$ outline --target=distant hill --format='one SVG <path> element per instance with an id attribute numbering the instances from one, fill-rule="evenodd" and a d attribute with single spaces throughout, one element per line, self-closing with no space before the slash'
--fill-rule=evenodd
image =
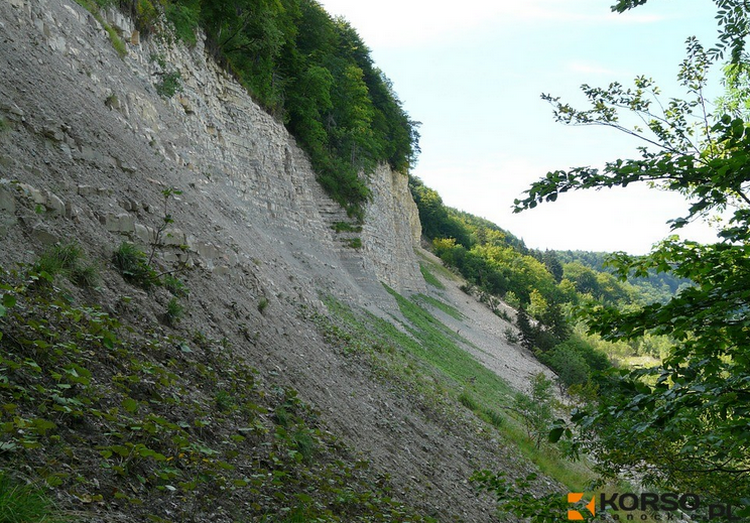
<path id="1" fill-rule="evenodd" d="M 658 273 L 652 272 L 647 278 L 631 276 L 628 280 L 629 283 L 639 288 L 644 297 L 644 301 L 651 302 L 655 301 L 664 302 L 684 287 L 690 285 L 690 281 L 686 279 L 677 277 L 670 273 Z M 612 269 L 605 263 L 612 253 L 575 250 L 558 251 L 554 253 L 563 264 L 576 262 L 595 271 L 613 273 Z"/>

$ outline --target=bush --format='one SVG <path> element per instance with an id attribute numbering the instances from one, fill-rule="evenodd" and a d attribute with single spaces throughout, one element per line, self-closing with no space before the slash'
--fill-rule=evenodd
<path id="1" fill-rule="evenodd" d="M 559 345 L 550 353 L 545 362 L 557 373 L 559 381 L 568 387 L 575 385 L 585 385 L 590 379 L 591 370 L 587 362 L 579 352 L 574 347 L 569 341 Z"/>
<path id="2" fill-rule="evenodd" d="M 161 79 L 155 86 L 157 93 L 161 96 L 167 98 L 173 97 L 177 92 L 182 91 L 181 78 L 181 73 L 178 71 L 171 72 L 162 74 Z"/>
<path id="3" fill-rule="evenodd" d="M 171 274 L 165 274 L 163 280 L 163 284 L 166 289 L 176 297 L 182 297 L 187 296 L 189 292 L 185 284 L 178 278 Z"/>
<path id="4" fill-rule="evenodd" d="M 583 340 L 574 338 L 558 345 L 547 354 L 542 356 L 543 362 L 548 365 L 558 374 L 559 381 L 568 387 L 576 385 L 586 386 L 590 381 L 593 373 L 603 371 L 612 367 L 606 355 L 598 351 L 589 344 Z"/>
<path id="5" fill-rule="evenodd" d="M 146 254 L 131 243 L 123 242 L 113 254 L 113 263 L 115 267 L 122 275 L 125 280 L 145 290 L 150 290 L 152 287 L 162 285 L 157 273 L 148 263 Z"/>

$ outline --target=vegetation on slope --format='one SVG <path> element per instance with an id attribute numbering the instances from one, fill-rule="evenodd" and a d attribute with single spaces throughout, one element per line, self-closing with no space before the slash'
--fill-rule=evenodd
<path id="1" fill-rule="evenodd" d="M 499 298 L 519 310 L 515 319 L 520 332 L 520 340 L 511 334 L 511 341 L 518 341 L 535 352 L 538 358 L 557 372 L 560 381 L 567 386 L 591 387 L 598 372 L 608 369 L 612 362 L 628 362 L 637 357 L 659 357 L 668 350 L 671 341 L 666 337 L 652 336 L 639 337 L 626 343 L 611 343 L 589 334 L 578 323 L 575 311 L 592 304 L 607 304 L 621 308 L 635 307 L 655 301 L 666 301 L 671 295 L 671 287 L 659 289 L 649 283 L 633 284 L 602 268 L 591 267 L 591 258 L 600 259 L 595 253 L 581 253 L 576 257 L 563 253 L 530 249 L 517 237 L 489 221 L 445 206 L 437 192 L 425 186 L 421 180 L 411 177 L 410 188 L 419 210 L 425 236 L 433 241 L 433 250 L 447 266 L 459 272 L 470 284 L 466 291 L 474 293 L 499 314 L 506 314 L 497 306 Z M 676 282 L 680 280 L 666 277 L 656 282 Z"/>
<path id="2" fill-rule="evenodd" d="M 191 520 L 195 514 L 221 514 L 237 521 L 430 521 L 391 499 L 386 482 L 373 483 L 365 462 L 355 460 L 336 438 L 321 426 L 317 413 L 299 399 L 293 389 L 268 386 L 225 340 L 209 339 L 197 330 L 190 338 L 163 334 L 157 325 L 131 327 L 92 305 L 74 302 L 57 277 L 32 267 L 0 271 L 0 468 L 13 472 L 14 482 L 30 479 L 62 500 L 63 508 L 84 507 L 97 512 L 122 512 L 137 520 L 166 521 Z M 12 521 L 39 522 L 53 520 L 54 512 L 46 498 L 25 487 L 13 488 L 6 472 L 1 479 L 0 507 Z"/>
<path id="3" fill-rule="evenodd" d="M 396 382 L 398 386 L 425 400 L 427 405 L 449 419 L 455 419 L 456 401 L 476 416 L 478 426 L 474 429 L 492 438 L 501 438 L 500 448 L 517 450 L 546 474 L 574 490 L 583 488 L 594 479 L 586 463 L 574 463 L 556 448 L 545 443 L 547 432 L 553 427 L 551 413 L 555 407 L 563 408 L 550 402 L 534 401 L 525 395 L 513 391 L 503 379 L 480 363 L 463 349 L 468 342 L 441 322 L 422 305 L 424 296 L 416 296 L 409 299 L 386 287 L 387 291 L 395 298 L 405 321 L 400 322 L 404 332 L 391 323 L 366 312 L 354 310 L 331 298 L 326 298 L 326 304 L 332 313 L 330 317 L 316 317 L 329 341 L 340 347 L 346 354 L 358 354 L 366 356 L 378 378 Z M 539 419 L 539 413 L 546 408 L 550 416 Z M 450 306 L 443 303 L 439 309 Z"/>
<path id="4" fill-rule="evenodd" d="M 228 67 L 259 104 L 285 124 L 309 156 L 321 184 L 332 197 L 348 209 L 350 215 L 362 219 L 364 205 L 370 197 L 366 176 L 379 164 L 384 163 L 405 175 L 416 159 L 419 149 L 418 123 L 410 119 L 388 78 L 374 63 L 368 48 L 351 25 L 343 19 L 334 19 L 314 0 L 162 0 L 78 0 L 91 6 L 94 1 L 101 6 L 117 6 L 133 16 L 142 34 L 159 33 L 162 37 L 169 36 L 162 23 L 163 12 L 175 34 L 188 45 L 195 45 L 198 27 L 206 33 L 208 49 L 218 61 Z"/>

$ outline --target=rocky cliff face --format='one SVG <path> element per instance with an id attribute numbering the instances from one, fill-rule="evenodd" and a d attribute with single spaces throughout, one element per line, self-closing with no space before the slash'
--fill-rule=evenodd
<path id="1" fill-rule="evenodd" d="M 196 263 L 222 273 L 241 274 L 243 262 L 258 257 L 250 247 L 261 237 L 273 244 L 287 237 L 280 255 L 313 270 L 289 266 L 290 273 L 307 272 L 319 279 L 342 265 L 349 272 L 343 279 L 339 273 L 324 289 L 343 296 L 360 297 L 389 309 L 393 304 L 379 286 L 379 280 L 401 291 L 418 291 L 425 288 L 413 250 L 418 246 L 418 217 L 403 176 L 381 167 L 372 176 L 374 198 L 366 210 L 366 224 L 353 248 L 350 235 L 339 235 L 331 228 L 338 221 L 346 221 L 346 215 L 320 189 L 307 159 L 283 126 L 255 105 L 244 89 L 207 57 L 201 40 L 193 50 L 155 38 L 141 41 L 131 22 L 115 10 L 106 14 L 109 23 L 125 40 L 129 54 L 118 59 L 101 24 L 77 5 L 43 0 L 14 0 L 3 7 L 7 29 L 4 46 L 1 113 L 15 130 L 12 139 L 4 140 L 4 178 L 19 180 L 46 193 L 33 196 L 45 205 L 60 207 L 58 214 L 77 221 L 86 217 L 100 222 L 105 230 L 148 243 L 159 223 L 159 192 L 168 187 L 178 188 L 185 216 L 175 221 L 172 243 L 187 245 Z M 170 81 L 179 88 L 172 97 L 159 96 L 158 92 Z M 239 241 L 235 227 L 245 230 L 252 239 L 247 243 Z M 195 199 L 216 202 L 214 207 L 196 204 Z M 27 38 L 38 53 L 29 57 Z M 47 240 L 58 237 L 51 229 Z M 223 217 L 232 221 L 220 226 Z M 192 213 L 206 212 L 202 218 Z"/>

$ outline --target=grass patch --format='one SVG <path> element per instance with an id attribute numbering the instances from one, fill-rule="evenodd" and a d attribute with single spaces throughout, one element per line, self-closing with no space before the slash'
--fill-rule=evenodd
<path id="1" fill-rule="evenodd" d="M 354 238 L 347 241 L 347 246 L 353 249 L 359 249 L 363 246 L 361 238 Z"/>
<path id="2" fill-rule="evenodd" d="M 349 222 L 340 221 L 333 224 L 331 228 L 338 233 L 345 232 L 362 233 L 362 226 L 349 223 Z"/>
<path id="3" fill-rule="evenodd" d="M 458 399 L 461 404 L 467 408 L 472 411 L 476 411 L 479 409 L 479 405 L 477 404 L 475 399 L 468 393 L 464 391 L 459 395 Z"/>
<path id="4" fill-rule="evenodd" d="M 424 294 L 418 294 L 413 298 L 420 303 L 425 303 L 443 312 L 457 320 L 461 321 L 465 319 L 464 315 L 454 307 L 440 300 Z"/>
<path id="5" fill-rule="evenodd" d="M 34 266 L 35 271 L 53 276 L 62 275 L 68 278 L 75 284 L 85 288 L 93 288 L 100 282 L 99 271 L 94 263 L 89 263 L 85 258 L 82 248 L 75 241 L 70 243 L 58 244 L 47 249 L 40 257 Z"/>
<path id="6" fill-rule="evenodd" d="M 472 382 L 472 392 L 481 399 L 480 403 L 484 406 L 502 405 L 510 401 L 512 391 L 505 381 L 480 363 L 459 346 L 459 342 L 467 342 L 414 301 L 407 299 L 386 286 L 386 290 L 395 298 L 402 313 L 408 321 L 404 326 L 416 341 L 409 348 L 416 355 L 434 366 L 450 378 L 459 386 Z"/>
<path id="7" fill-rule="evenodd" d="M 266 310 L 269 304 L 269 301 L 267 297 L 263 296 L 259 299 L 258 303 L 257 308 L 260 313 L 263 314 L 265 310 Z"/>
<path id="8" fill-rule="evenodd" d="M 445 287 L 441 281 L 431 272 L 425 263 L 420 263 L 420 270 L 424 278 L 426 283 L 435 287 L 439 289 L 445 289 Z"/>
<path id="9" fill-rule="evenodd" d="M 479 417 L 495 426 L 506 439 L 514 442 L 522 454 L 537 465 L 545 473 L 571 488 L 581 489 L 593 479 L 594 475 L 585 463 L 573 463 L 563 457 L 557 449 L 544 445 L 540 448 L 536 448 L 535 442 L 529 438 L 519 420 L 499 414 L 496 409 L 505 405 L 510 405 L 515 392 L 498 376 L 480 363 L 458 345 L 459 341 L 465 341 L 415 302 L 404 297 L 386 286 L 386 290 L 395 298 L 403 315 L 409 321 L 404 326 L 412 335 L 415 342 L 407 346 L 413 353 L 451 378 L 453 385 L 452 395 Z"/>
<path id="10" fill-rule="evenodd" d="M 56 511 L 52 502 L 41 489 L 14 481 L 4 472 L 0 470 L 0 523 L 52 523 L 64 521 Z"/>
<path id="11" fill-rule="evenodd" d="M 428 270 L 434 274 L 437 274 L 443 277 L 452 281 L 456 281 L 460 279 L 459 277 L 448 268 L 441 261 L 435 262 L 432 258 L 427 256 L 424 252 L 417 251 L 417 253 L 423 261 L 419 263 L 424 264 L 428 269 Z"/>

